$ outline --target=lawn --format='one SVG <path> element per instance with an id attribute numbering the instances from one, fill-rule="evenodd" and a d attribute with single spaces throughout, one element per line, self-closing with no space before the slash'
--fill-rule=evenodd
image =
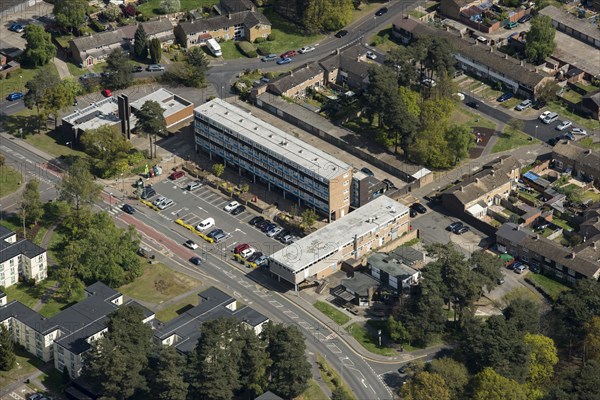
<path id="1" fill-rule="evenodd" d="M 510 99 L 501 103 L 500 102 L 501 106 L 507 109 L 512 109 L 521 102 L 521 100 L 517 98 L 514 97 Z"/>
<path id="2" fill-rule="evenodd" d="M 37 148 L 44 151 L 50 155 L 57 157 L 64 155 L 86 156 L 84 152 L 73 149 L 65 143 L 69 140 L 61 133 L 54 130 L 48 132 L 39 134 L 35 134 L 27 136 L 26 141 Z"/>
<path id="3" fill-rule="evenodd" d="M 293 23 L 276 14 L 270 10 L 266 10 L 265 14 L 273 26 L 271 35 L 276 39 L 271 44 L 273 53 L 279 54 L 292 49 L 299 49 L 307 45 L 316 43 L 324 37 L 322 34 L 309 34 L 303 31 Z"/>
<path id="4" fill-rule="evenodd" d="M 529 273 L 527 278 L 532 281 L 538 286 L 551 298 L 556 301 L 562 292 L 566 291 L 571 290 L 569 287 L 555 280 L 541 274 Z"/>
<path id="5" fill-rule="evenodd" d="M 575 104 L 579 103 L 582 99 L 582 95 L 581 95 L 575 91 L 571 90 L 564 92 L 562 95 L 563 98 Z"/>
<path id="6" fill-rule="evenodd" d="M 209 7 L 219 2 L 219 0 L 180 0 L 181 10 L 179 11 L 187 11 L 200 9 L 202 7 Z M 143 4 L 138 7 L 138 11 L 146 16 L 150 17 L 160 15 L 158 12 L 161 2 L 161 0 L 150 0 Z"/>
<path id="7" fill-rule="evenodd" d="M 225 59 L 232 59 L 245 58 L 246 56 L 241 53 L 236 45 L 234 41 L 226 41 L 228 42 L 224 42 L 220 43 L 220 44 L 222 51 L 223 56 L 221 56 Z"/>
<path id="8" fill-rule="evenodd" d="M 21 173 L 17 170 L 7 165 L 5 165 L 0 167 L 0 198 L 8 195 L 18 190 L 19 186 L 22 181 L 22 177 Z"/>
<path id="9" fill-rule="evenodd" d="M 398 353 L 393 349 L 386 347 L 378 346 L 377 339 L 372 337 L 371 336 L 366 328 L 361 325 L 357 323 L 353 323 L 345 329 L 364 347 L 364 348 L 373 353 L 385 356 L 394 356 Z"/>
<path id="10" fill-rule="evenodd" d="M 35 371 L 43 366 L 43 362 L 27 352 L 15 346 L 16 359 L 17 365 L 9 371 L 0 371 L 0 387 L 4 387 L 13 383 L 22 381 L 24 377 L 33 374 Z"/>
<path id="11" fill-rule="evenodd" d="M 196 287 L 200 286 L 200 281 L 182 274 L 173 271 L 162 263 L 150 264 L 147 263 L 143 265 L 143 274 L 133 282 L 123 286 L 118 289 L 120 292 L 134 299 L 159 304 L 169 299 L 184 293 Z"/>
<path id="12" fill-rule="evenodd" d="M 453 112 L 451 118 L 452 123 L 459 125 L 464 124 L 468 125 L 470 127 L 483 127 L 493 129 L 497 128 L 494 122 L 487 118 L 480 116 L 461 107 L 456 107 Z"/>
<path id="13" fill-rule="evenodd" d="M 57 281 L 52 279 L 47 279 L 34 286 L 30 286 L 22 282 L 4 289 L 9 301 L 15 300 L 19 301 L 28 307 L 33 308 L 38 302 L 46 291 L 57 284 Z M 37 312 L 46 317 L 51 317 L 66 307 L 74 303 L 83 299 L 83 294 L 80 296 L 74 296 L 64 301 L 52 295 L 49 297 L 48 302 L 42 304 L 41 308 Z"/>
<path id="14" fill-rule="evenodd" d="M 600 142 L 598 142 L 594 143 L 593 138 L 589 137 L 586 137 L 578 141 L 577 144 L 578 144 L 583 147 L 598 151 L 600 151 Z"/>
<path id="15" fill-rule="evenodd" d="M 351 318 L 333 306 L 327 303 L 320 301 L 314 302 L 314 307 L 330 318 L 341 326 L 349 322 Z"/>
<path id="16" fill-rule="evenodd" d="M 510 134 L 510 135 L 506 133 L 506 127 L 503 132 L 498 138 L 491 151 L 492 153 L 496 153 L 505 151 L 536 143 L 538 141 L 522 132 L 517 132 Z"/>
<path id="17" fill-rule="evenodd" d="M 295 398 L 295 400 L 329 400 L 329 398 L 325 395 L 316 381 L 313 379 L 309 381 L 309 385 L 308 389 L 304 391 L 301 395 Z"/>
<path id="18" fill-rule="evenodd" d="M 531 301 L 537 304 L 541 304 L 542 301 L 535 291 L 527 287 L 522 287 L 522 286 L 514 289 L 507 293 L 502 297 L 502 301 L 506 306 L 516 299 L 526 299 Z"/>
<path id="19" fill-rule="evenodd" d="M 196 306 L 199 302 L 199 297 L 196 293 L 189 296 L 156 312 L 156 318 L 162 322 L 166 322 L 178 316 L 181 312 L 190 308 L 190 306 Z"/>
<path id="20" fill-rule="evenodd" d="M 10 73 L 10 77 L 8 79 L 4 79 L 0 85 L 0 95 L 2 99 L 6 98 L 10 93 L 15 92 L 21 92 L 25 93 L 25 86 L 28 81 L 32 80 L 34 76 L 39 70 L 46 67 L 49 73 L 53 71 L 56 73 L 56 68 L 52 62 L 45 67 L 31 68 L 22 66 L 21 69 L 15 71 Z"/>
<path id="21" fill-rule="evenodd" d="M 589 130 L 595 130 L 600 128 L 600 121 L 587 118 L 578 115 L 568 110 L 565 106 L 558 102 L 553 102 L 548 104 L 548 109 L 549 109 L 560 114 L 560 120 L 567 119 L 575 123 L 583 126 Z"/>
<path id="22" fill-rule="evenodd" d="M 591 202 L 594 203 L 600 202 L 600 193 L 598 193 L 592 190 L 588 190 L 584 192 L 582 196 L 582 201 L 584 202 L 588 200 L 589 199 L 591 199 Z"/>
<path id="23" fill-rule="evenodd" d="M 81 68 L 71 62 L 67 62 L 67 64 L 70 74 L 76 77 L 83 75 L 90 72 L 87 68 Z"/>
<path id="24" fill-rule="evenodd" d="M 399 46 L 391 38 L 391 34 L 392 26 L 388 24 L 385 28 L 369 38 L 369 42 L 371 46 L 376 46 L 380 51 L 387 52 L 394 48 Z"/>
<path id="25" fill-rule="evenodd" d="M 345 399 L 351 400 L 352 399 L 356 399 L 352 391 L 348 386 L 346 382 L 321 354 L 317 354 L 317 363 L 319 367 L 319 371 L 321 378 L 332 392 L 340 385 L 345 394 Z M 343 367 L 340 365 L 336 365 L 337 368 L 343 371 Z M 337 360 L 333 361 L 337 364 Z"/>

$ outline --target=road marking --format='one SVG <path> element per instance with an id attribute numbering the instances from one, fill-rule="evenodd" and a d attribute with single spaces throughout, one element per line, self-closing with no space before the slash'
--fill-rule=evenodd
<path id="1" fill-rule="evenodd" d="M 293 319 L 297 319 L 298 317 L 298 315 L 293 312 L 289 310 L 285 310 L 287 311 L 284 311 L 284 314 Z"/>
<path id="2" fill-rule="evenodd" d="M 341 349 L 336 345 L 334 344 L 327 344 L 326 347 L 332 352 L 336 354 L 338 354 L 342 353 Z"/>
<path id="3" fill-rule="evenodd" d="M 233 246 L 235 246 L 238 242 L 236 241 L 234 242 L 233 242 L 229 245 L 225 248 L 228 249 Z"/>
<path id="4" fill-rule="evenodd" d="M 268 302 L 277 308 L 282 308 L 283 306 L 282 304 L 275 300 L 272 300 Z"/>
<path id="5" fill-rule="evenodd" d="M 297 323 L 303 328 L 307 330 L 313 329 L 312 328 L 312 326 L 308 323 L 305 321 L 303 320 Z"/>
<path id="6" fill-rule="evenodd" d="M 246 235 L 246 233 L 240 229 L 238 228 L 237 228 L 233 231 L 236 232 L 240 232 L 245 235 Z"/>
<path id="7" fill-rule="evenodd" d="M 252 292 L 256 293 L 255 294 L 262 298 L 268 297 L 270 295 L 260 290 L 256 290 Z"/>
<path id="8" fill-rule="evenodd" d="M 239 282 L 238 280 L 238 283 L 246 288 L 248 288 L 252 286 L 252 285 L 244 280 L 240 280 Z"/>

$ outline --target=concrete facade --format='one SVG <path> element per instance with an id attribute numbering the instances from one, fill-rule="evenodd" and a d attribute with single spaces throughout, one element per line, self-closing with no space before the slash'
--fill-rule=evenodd
<path id="1" fill-rule="evenodd" d="M 48 274 L 47 267 L 47 257 L 46 250 L 25 239 L 17 240 L 17 234 L 0 225 L 0 285 L 6 288 L 18 283 L 20 275 L 26 281 L 32 280 L 38 282 L 46 279 Z"/>

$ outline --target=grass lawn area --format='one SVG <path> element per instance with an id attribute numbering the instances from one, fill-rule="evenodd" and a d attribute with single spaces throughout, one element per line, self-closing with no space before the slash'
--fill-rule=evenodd
<path id="1" fill-rule="evenodd" d="M 354 323 L 349 326 L 346 329 L 364 348 L 373 353 L 382 355 L 387 356 L 394 356 L 398 353 L 393 349 L 386 347 L 379 347 L 376 341 L 376 338 L 372 338 L 367 329 L 358 323 Z"/>
<path id="2" fill-rule="evenodd" d="M 49 371 L 48 375 L 44 373 L 44 374 L 40 375 L 39 380 L 48 388 L 53 391 L 57 393 L 62 393 L 62 390 L 67 386 L 63 382 L 63 377 L 61 372 L 54 368 Z"/>
<path id="3" fill-rule="evenodd" d="M 350 317 L 346 315 L 335 307 L 327 303 L 320 301 L 314 303 L 315 308 L 316 308 L 324 314 L 340 325 L 343 325 L 350 321 Z"/>
<path id="4" fill-rule="evenodd" d="M 307 45 L 314 44 L 323 38 L 323 35 L 319 34 L 309 34 L 302 31 L 299 27 L 270 10 L 266 10 L 265 14 L 272 24 L 272 31 L 271 35 L 276 39 L 271 44 L 273 53 L 279 54 L 292 49 L 296 50 Z"/>
<path id="5" fill-rule="evenodd" d="M 0 220 L 0 225 L 1 225 L 14 232 L 22 228 L 21 224 L 17 224 L 18 220 L 13 218 L 11 218 L 8 220 L 4 219 Z M 2 218 L 5 218 L 4 214 Z M 1 185 L 0 188 L 1 190 Z"/>
<path id="6" fill-rule="evenodd" d="M 90 72 L 87 68 L 80 68 L 76 65 L 71 62 L 67 62 L 67 64 L 70 74 L 76 77 L 83 75 Z"/>
<path id="7" fill-rule="evenodd" d="M 553 224 L 562 228 L 563 228 L 563 230 L 571 231 L 575 229 L 575 228 L 571 226 L 565 221 L 561 219 L 554 217 L 552 221 Z"/>
<path id="8" fill-rule="evenodd" d="M 394 48 L 400 46 L 391 39 L 391 34 L 392 26 L 388 24 L 385 28 L 369 38 L 369 42 L 371 45 L 376 47 L 383 52 L 387 52 Z"/>
<path id="9" fill-rule="evenodd" d="M 156 312 L 156 318 L 161 321 L 165 322 L 169 321 L 179 315 L 178 311 L 182 311 L 186 310 L 191 306 L 196 306 L 199 302 L 199 297 L 196 293 L 185 298 L 180 301 L 170 305 Z"/>
<path id="10" fill-rule="evenodd" d="M 548 294 L 555 302 L 562 292 L 566 291 L 571 290 L 569 287 L 553 279 L 543 275 L 533 273 L 529 273 L 527 277 L 529 279 L 536 283 L 536 285 L 540 286 L 546 294 Z"/>
<path id="11" fill-rule="evenodd" d="M 47 68 L 49 72 L 53 71 L 56 72 L 56 68 L 53 63 L 46 65 L 48 66 L 35 68 L 23 67 L 15 71 L 10 73 L 10 77 L 1 81 L 0 88 L 0 98 L 5 99 L 11 92 L 26 92 L 25 86 L 28 81 L 32 80 L 34 76 L 40 69 Z"/>
<path id="12" fill-rule="evenodd" d="M 49 229 L 45 226 L 40 226 L 40 227 L 32 241 L 36 244 L 39 245 L 41 245 L 42 240 L 48 230 Z"/>
<path id="13" fill-rule="evenodd" d="M 480 116 L 461 107 L 454 108 L 451 118 L 452 122 L 459 125 L 466 124 L 471 127 L 475 126 L 488 128 L 493 129 L 497 128 L 494 122 L 487 118 Z"/>
<path id="14" fill-rule="evenodd" d="M 54 39 L 64 48 L 69 48 L 69 41 L 75 38 L 75 36 L 71 34 L 65 34 L 63 35 L 54 35 Z"/>
<path id="15" fill-rule="evenodd" d="M 21 173 L 17 170 L 7 165 L 5 165 L 0 167 L 0 172 L 1 176 L 0 183 L 0 198 L 1 198 L 18 190 L 19 186 L 20 188 L 19 182 L 22 182 L 22 177 Z"/>
<path id="16" fill-rule="evenodd" d="M 600 193 L 590 190 L 586 190 L 588 191 L 585 191 L 582 197 L 583 197 L 583 202 L 588 201 L 586 200 L 591 199 L 592 203 L 595 203 L 600 202 Z"/>
<path id="17" fill-rule="evenodd" d="M 202 7 L 211 6 L 218 3 L 220 0 L 180 0 L 181 10 L 179 11 L 185 11 L 196 10 Z M 161 2 L 161 0 L 150 0 L 143 4 L 138 7 L 138 11 L 145 15 L 150 17 L 160 15 L 158 12 Z"/>
<path id="18" fill-rule="evenodd" d="M 295 398 L 295 400 L 330 400 L 323 392 L 318 384 L 315 380 L 310 380 L 308 389 L 304 391 L 301 395 Z"/>
<path id="19" fill-rule="evenodd" d="M 498 138 L 491 151 L 493 153 L 501 152 L 536 143 L 537 141 L 524 133 L 520 132 L 513 133 L 509 135 L 505 133 L 506 131 L 506 127 L 503 132 Z"/>
<path id="20" fill-rule="evenodd" d="M 353 393 L 351 389 L 348 387 L 346 382 L 342 380 L 341 376 L 337 372 L 322 355 L 318 354 L 317 357 L 317 363 L 319 367 L 319 371 L 321 378 L 332 392 L 340 385 L 345 394 L 346 394 L 345 399 L 352 399 L 357 400 Z M 341 365 L 336 365 L 337 368 L 342 369 Z"/>
<path id="21" fill-rule="evenodd" d="M 4 387 L 17 381 L 21 381 L 23 377 L 31 374 L 43 366 L 43 362 L 27 352 L 16 347 L 15 346 L 16 360 L 17 365 L 9 371 L 0 371 L 0 387 Z"/>
<path id="22" fill-rule="evenodd" d="M 246 56 L 241 53 L 233 41 L 226 41 L 228 42 L 224 42 L 220 43 L 224 59 L 231 59 L 246 58 Z"/>
<path id="23" fill-rule="evenodd" d="M 171 298 L 179 295 L 198 286 L 202 283 L 195 279 L 174 271 L 170 269 L 162 263 L 151 264 L 145 263 L 143 266 L 143 275 L 131 283 L 123 286 L 117 289 L 122 293 L 132 298 L 150 302 L 155 304 L 159 304 Z"/>
<path id="24" fill-rule="evenodd" d="M 572 90 L 568 91 L 567 91 L 562 94 L 562 97 L 571 102 L 576 104 L 580 102 L 582 99 L 582 95 Z"/>
<path id="25" fill-rule="evenodd" d="M 505 294 L 502 298 L 502 302 L 506 305 L 510 304 L 513 300 L 518 299 L 526 299 L 538 304 L 543 303 L 538 294 L 531 289 L 527 287 L 518 287 Z"/>
<path id="26" fill-rule="evenodd" d="M 368 14 L 375 13 L 376 10 L 382 7 L 383 4 L 376 2 L 361 2 L 361 8 L 357 10 L 358 9 L 353 9 L 352 14 L 352 21 L 350 22 L 353 22 Z"/>
<path id="27" fill-rule="evenodd" d="M 514 97 L 502 103 L 501 102 L 501 106 L 507 109 L 512 109 L 521 102 L 521 100 L 517 98 Z"/>
<path id="28" fill-rule="evenodd" d="M 587 118 L 578 115 L 568 110 L 565 106 L 558 102 L 553 102 L 548 104 L 548 109 L 549 109 L 560 114 L 560 119 L 562 120 L 567 119 L 573 122 L 583 126 L 589 130 L 595 130 L 600 128 L 600 121 Z"/>
<path id="29" fill-rule="evenodd" d="M 413 17 L 417 18 L 417 19 L 422 17 L 426 15 L 426 13 L 417 10 L 413 10 L 408 13 L 408 14 Z"/>
<path id="30" fill-rule="evenodd" d="M 45 133 L 29 135 L 25 138 L 27 142 L 53 156 L 58 157 L 62 155 L 70 155 L 85 156 L 85 153 L 77 150 L 75 150 L 65 144 L 69 140 L 62 134 L 54 130 Z"/>
<path id="31" fill-rule="evenodd" d="M 6 288 L 5 292 L 7 295 L 9 301 L 16 300 L 31 308 L 32 308 L 49 288 L 56 285 L 58 281 L 51 279 L 47 279 L 32 287 L 24 283 L 20 283 Z M 81 296 L 73 297 L 64 301 L 53 296 L 50 297 L 47 303 L 44 303 L 38 311 L 42 315 L 46 317 L 50 317 L 56 314 L 64 308 L 74 303 L 83 299 L 83 293 Z"/>
<path id="32" fill-rule="evenodd" d="M 600 151 L 600 142 L 598 142 L 594 143 L 593 138 L 589 137 L 581 139 L 576 143 L 580 145 L 580 146 L 594 150 Z"/>

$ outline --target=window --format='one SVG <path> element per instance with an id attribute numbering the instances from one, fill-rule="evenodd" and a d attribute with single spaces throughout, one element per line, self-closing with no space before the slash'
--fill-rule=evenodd
<path id="1" fill-rule="evenodd" d="M 343 185 L 346 186 L 348 186 L 349 182 L 350 181 L 345 180 L 347 181 L 344 181 Z"/>

